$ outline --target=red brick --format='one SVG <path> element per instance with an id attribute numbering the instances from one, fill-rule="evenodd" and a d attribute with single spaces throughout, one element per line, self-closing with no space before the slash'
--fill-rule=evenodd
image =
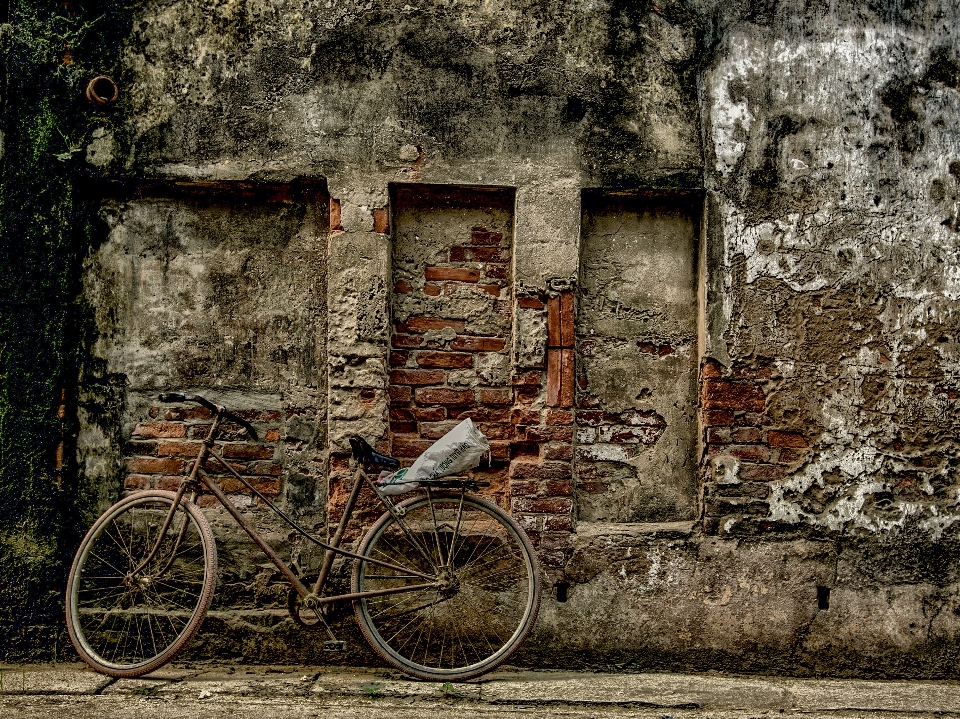
<path id="1" fill-rule="evenodd" d="M 471 233 L 471 243 L 475 245 L 499 245 L 503 238 L 502 233 L 492 232 L 487 231 L 486 228 L 480 227 L 474 227 Z"/>
<path id="2" fill-rule="evenodd" d="M 160 490 L 175 491 L 180 487 L 184 479 L 184 476 L 162 476 L 156 485 Z"/>
<path id="3" fill-rule="evenodd" d="M 417 422 L 399 422 L 395 421 L 390 423 L 390 431 L 396 434 L 417 434 L 418 430 Z"/>
<path id="4" fill-rule="evenodd" d="M 762 442 L 763 436 L 762 430 L 756 427 L 737 427 L 732 430 L 731 437 L 733 442 L 740 443 L 758 443 Z"/>
<path id="5" fill-rule="evenodd" d="M 389 386 L 388 391 L 390 401 L 396 403 L 407 403 L 411 401 L 412 397 L 412 389 L 408 386 Z"/>
<path id="6" fill-rule="evenodd" d="M 545 417 L 545 424 L 550 425 L 568 425 L 573 424 L 573 415 L 571 411 L 560 409 L 547 409 Z"/>
<path id="7" fill-rule="evenodd" d="M 445 377 L 445 373 L 440 370 L 401 369 L 391 371 L 389 377 L 390 385 L 432 385 L 443 384 Z"/>
<path id="8" fill-rule="evenodd" d="M 197 506 L 203 508 L 207 508 L 214 507 L 219 505 L 219 501 L 214 495 L 210 494 L 205 494 L 198 497 L 196 502 Z"/>
<path id="9" fill-rule="evenodd" d="M 243 443 L 224 444 L 222 456 L 226 458 L 247 459 L 271 459 L 274 455 L 275 451 L 274 447 L 259 444 Z"/>
<path id="10" fill-rule="evenodd" d="M 526 425 L 531 424 L 540 424 L 540 412 L 537 410 L 512 409 L 510 420 L 515 424 L 522 424 Z"/>
<path id="11" fill-rule="evenodd" d="M 393 348 L 419 348 L 423 342 L 423 337 L 419 335 L 403 334 L 394 334 L 391 339 Z"/>
<path id="12" fill-rule="evenodd" d="M 767 435 L 767 441 L 770 446 L 775 447 L 784 447 L 805 448 L 809 446 L 803 435 L 799 433 L 774 430 L 770 430 Z"/>
<path id="13" fill-rule="evenodd" d="M 546 518 L 544 528 L 549 531 L 572 531 L 573 527 L 572 518 L 568 515 L 555 515 Z"/>
<path id="14" fill-rule="evenodd" d="M 447 418 L 447 410 L 443 407 L 429 407 L 425 408 L 412 408 L 410 411 L 412 415 L 412 418 L 418 421 L 439 421 Z"/>
<path id="15" fill-rule="evenodd" d="M 404 408 L 398 408 L 390 407 L 388 415 L 391 420 L 411 422 L 415 420 L 412 410 Z"/>
<path id="16" fill-rule="evenodd" d="M 131 474 L 124 479 L 123 488 L 129 490 L 143 490 L 151 488 L 151 477 L 139 474 Z"/>
<path id="17" fill-rule="evenodd" d="M 389 234 L 389 222 L 388 211 L 386 207 L 382 208 L 373 209 L 374 232 L 380 234 Z"/>
<path id="18" fill-rule="evenodd" d="M 139 456 L 156 456 L 157 452 L 158 443 L 154 441 L 130 441 L 127 446 L 128 450 L 127 453 Z"/>
<path id="19" fill-rule="evenodd" d="M 768 426 L 772 421 L 761 412 L 746 411 L 748 412 L 739 412 L 735 418 L 735 424 L 742 426 L 753 426 L 757 427 Z"/>
<path id="20" fill-rule="evenodd" d="M 188 427 L 188 436 L 193 439 L 204 439 L 207 437 L 209 430 L 212 426 L 212 424 L 196 424 Z"/>
<path id="21" fill-rule="evenodd" d="M 264 437 L 265 441 L 270 442 L 274 442 L 279 441 L 280 437 L 280 433 L 279 429 L 271 429 L 266 432 Z"/>
<path id="22" fill-rule="evenodd" d="M 251 485 L 262 494 L 269 497 L 275 496 L 279 494 L 280 487 L 280 483 L 279 479 L 273 478 L 259 478 L 251 481 Z"/>
<path id="23" fill-rule="evenodd" d="M 508 441 L 502 441 L 492 440 L 489 442 L 491 449 L 491 456 L 494 461 L 509 461 L 512 443 Z"/>
<path id="24" fill-rule="evenodd" d="M 513 513 L 521 512 L 551 514 L 566 514 L 570 512 L 572 508 L 572 500 L 565 498 L 548 498 L 536 499 L 525 497 L 513 497 L 511 501 L 511 509 Z"/>
<path id="25" fill-rule="evenodd" d="M 770 448 L 764 445 L 728 445 L 725 449 L 725 453 L 728 453 L 737 459 L 741 460 L 761 462 L 767 462 L 770 458 Z"/>
<path id="26" fill-rule="evenodd" d="M 441 286 L 436 284 L 431 283 L 427 283 L 424 285 L 423 292 L 424 294 L 430 296 L 438 296 L 441 294 L 442 290 Z"/>
<path id="27" fill-rule="evenodd" d="M 575 364 L 575 352 L 571 349 L 561 350 L 561 383 L 557 406 L 562 407 L 573 407 L 574 391 L 575 376 L 574 372 Z"/>
<path id="28" fill-rule="evenodd" d="M 574 330 L 575 326 L 574 313 L 574 300 L 573 293 L 568 291 L 561 293 L 560 300 L 560 343 L 563 348 L 572 348 L 574 345 Z"/>
<path id="29" fill-rule="evenodd" d="M 158 455 L 165 457 L 197 457 L 203 443 L 198 441 L 161 441 L 158 446 Z"/>
<path id="30" fill-rule="evenodd" d="M 577 423 L 582 426 L 599 426 L 605 422 L 617 421 L 612 418 L 608 419 L 609 415 L 601 410 L 578 410 L 576 415 Z"/>
<path id="31" fill-rule="evenodd" d="M 513 390 L 509 388 L 490 388 L 479 390 L 479 402 L 484 404 L 499 405 L 509 405 L 513 403 Z"/>
<path id="32" fill-rule="evenodd" d="M 763 411 L 765 404 L 764 394 L 760 387 L 752 384 L 737 383 L 723 380 L 708 380 L 703 383 L 702 398 L 702 405 L 704 409 L 726 409 L 756 411 Z"/>
<path id="33" fill-rule="evenodd" d="M 473 354 L 451 352 L 435 351 L 422 351 L 416 354 L 415 359 L 417 364 L 422 367 L 443 368 L 452 368 L 467 369 L 472 368 Z"/>
<path id="34" fill-rule="evenodd" d="M 477 351 L 488 352 L 498 352 L 504 349 L 505 345 L 505 339 L 497 337 L 481 337 L 459 336 L 450 343 L 450 349 L 456 351 L 464 351 L 473 352 Z"/>
<path id="35" fill-rule="evenodd" d="M 537 370 L 532 370 L 519 374 L 513 378 L 511 383 L 515 386 L 539 386 L 542 382 L 542 375 L 543 373 Z"/>
<path id="36" fill-rule="evenodd" d="M 462 333 L 465 328 L 465 321 L 432 317 L 421 317 L 410 317 L 404 323 L 398 323 L 398 329 L 402 324 L 405 329 L 415 333 L 421 333 L 433 330 L 442 330 L 448 328 L 452 329 L 458 333 Z"/>
<path id="37" fill-rule="evenodd" d="M 706 434 L 706 442 L 713 444 L 723 444 L 730 443 L 731 439 L 731 433 L 729 428 L 725 427 L 708 427 Z"/>
<path id="38" fill-rule="evenodd" d="M 259 421 L 260 422 L 279 422 L 283 417 L 283 412 L 276 410 L 240 410 L 235 413 L 243 419 L 249 422 Z"/>
<path id="39" fill-rule="evenodd" d="M 531 297 L 519 296 L 516 301 L 519 307 L 526 309 L 543 309 L 544 305 L 540 299 L 535 297 Z"/>
<path id="40" fill-rule="evenodd" d="M 516 460 L 511 463 L 510 470 L 510 477 L 518 479 L 567 480 L 572 477 L 572 465 L 567 462 L 533 462 Z"/>
<path id="41" fill-rule="evenodd" d="M 476 287 L 486 293 L 494 297 L 499 297 L 503 286 L 496 284 L 477 284 Z"/>
<path id="42" fill-rule="evenodd" d="M 778 452 L 777 459 L 776 461 L 782 464 L 791 464 L 802 460 L 806 453 L 802 449 L 780 448 Z"/>
<path id="43" fill-rule="evenodd" d="M 538 494 L 539 490 L 539 486 L 538 482 L 526 480 L 527 481 L 510 481 L 510 493 L 514 496 L 530 496 Z"/>
<path id="44" fill-rule="evenodd" d="M 703 422 L 705 426 L 726 426 L 734 424 L 734 412 L 727 410 L 708 410 L 703 412 Z"/>
<path id="45" fill-rule="evenodd" d="M 403 350 L 391 350 L 389 357 L 389 362 L 392 367 L 402 367 L 406 366 L 411 352 Z"/>
<path id="46" fill-rule="evenodd" d="M 573 428 L 569 426 L 551 426 L 547 427 L 541 426 L 532 426 L 527 428 L 526 433 L 526 440 L 536 442 L 571 442 L 573 437 Z"/>
<path id="47" fill-rule="evenodd" d="M 508 272 L 509 266 L 502 264 L 499 265 L 495 264 L 487 264 L 485 267 L 485 277 L 493 279 L 506 279 L 508 276 Z"/>
<path id="48" fill-rule="evenodd" d="M 405 280 L 399 280 L 395 285 L 394 289 L 394 293 L 403 294 L 409 293 L 413 291 L 413 287 L 409 281 Z"/>
<path id="49" fill-rule="evenodd" d="M 548 481 L 546 487 L 547 496 L 572 496 L 573 492 L 573 486 L 572 481 L 566 480 L 568 481 Z"/>
<path id="50" fill-rule="evenodd" d="M 330 231 L 342 231 L 341 219 L 342 211 L 340 199 L 330 198 L 329 203 L 329 209 Z"/>
<path id="51" fill-rule="evenodd" d="M 470 418 L 477 422 L 509 422 L 509 414 L 510 410 L 506 407 L 500 406 L 488 406 L 482 405 L 463 409 L 451 407 L 449 411 L 449 417 L 461 420 Z"/>
<path id="52" fill-rule="evenodd" d="M 126 467 L 129 472 L 135 474 L 171 474 L 182 473 L 184 467 L 184 463 L 183 459 L 171 458 L 135 457 L 126 459 Z"/>
<path id="53" fill-rule="evenodd" d="M 561 301 L 559 297 L 550 297 L 547 303 L 547 311 L 548 347 L 561 347 L 562 338 L 561 319 Z"/>
<path id="54" fill-rule="evenodd" d="M 184 438 L 186 435 L 186 426 L 177 422 L 150 422 L 148 423 L 141 423 L 137 425 L 133 432 L 134 436 L 146 438 Z"/>
<path id="55" fill-rule="evenodd" d="M 701 379 L 709 379 L 721 377 L 725 372 L 725 368 L 715 360 L 711 359 L 705 359 L 702 364 L 701 369 Z"/>
<path id="56" fill-rule="evenodd" d="M 470 283 L 474 283 L 478 281 L 480 277 L 480 273 L 479 269 L 465 268 L 441 267 L 432 266 L 425 268 L 425 278 L 429 281 L 456 281 Z"/>
<path id="57" fill-rule="evenodd" d="M 393 437 L 392 444 L 392 455 L 398 457 L 417 457 L 432 445 L 435 441 L 416 438 L 398 437 Z"/>
<path id="58" fill-rule="evenodd" d="M 489 423 L 479 423 L 480 431 L 489 439 L 494 440 L 506 440 L 513 439 L 514 435 L 514 428 L 512 424 Z"/>
<path id="59" fill-rule="evenodd" d="M 249 492 L 249 489 L 239 480 L 231 476 L 219 477 L 219 487 L 224 493 L 233 494 L 244 492 Z"/>
<path id="60" fill-rule="evenodd" d="M 473 390 L 457 390 L 445 388 L 418 388 L 415 392 L 416 403 L 423 404 L 458 405 L 468 404 L 474 401 L 474 395 Z"/>
<path id="61" fill-rule="evenodd" d="M 544 459 L 551 460 L 572 460 L 573 454 L 573 448 L 571 444 L 552 444 L 544 446 L 543 453 Z"/>

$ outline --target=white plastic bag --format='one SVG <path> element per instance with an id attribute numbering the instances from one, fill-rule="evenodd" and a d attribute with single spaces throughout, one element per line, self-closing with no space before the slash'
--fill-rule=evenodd
<path id="1" fill-rule="evenodd" d="M 400 494 L 417 488 L 420 483 L 439 479 L 478 466 L 483 455 L 489 453 L 490 449 L 487 439 L 474 424 L 468 417 L 428 448 L 409 468 L 401 469 L 391 474 L 382 473 L 375 484 L 382 493 L 390 495 Z"/>

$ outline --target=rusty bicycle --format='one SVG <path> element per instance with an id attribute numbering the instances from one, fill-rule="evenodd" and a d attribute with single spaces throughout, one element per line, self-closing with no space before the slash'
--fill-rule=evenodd
<path id="1" fill-rule="evenodd" d="M 313 535 L 242 478 L 216 451 L 214 439 L 224 420 L 240 425 L 256 441 L 256 429 L 236 414 L 200 396 L 164 392 L 162 402 L 194 402 L 212 411 L 215 417 L 188 474 L 176 491 L 138 490 L 111 506 L 89 529 L 77 552 L 68 577 L 66 609 L 68 632 L 78 653 L 91 668 L 115 677 L 137 677 L 155 670 L 173 659 L 197 632 L 211 603 L 217 582 L 217 550 L 211 527 L 195 500 L 209 491 L 292 585 L 289 612 L 298 626 L 326 631 L 325 650 L 343 648 L 325 618 L 324 607 L 333 602 L 350 602 L 365 639 L 386 662 L 409 675 L 426 680 L 446 681 L 472 679 L 504 663 L 530 632 L 539 610 L 541 591 L 538 562 L 529 538 L 505 511 L 474 493 L 482 483 L 456 478 L 429 482 L 399 502 L 379 491 L 373 472 L 399 466 L 397 460 L 377 453 L 359 436 L 350 440 L 357 471 L 339 523 L 329 542 Z M 325 550 L 316 580 L 308 585 L 257 532 L 252 522 L 237 509 L 203 468 L 209 459 L 215 460 L 301 536 Z M 385 511 L 360 538 L 355 549 L 345 549 L 343 539 L 363 485 L 371 488 Z M 324 594 L 336 555 L 353 561 L 349 593 Z"/>

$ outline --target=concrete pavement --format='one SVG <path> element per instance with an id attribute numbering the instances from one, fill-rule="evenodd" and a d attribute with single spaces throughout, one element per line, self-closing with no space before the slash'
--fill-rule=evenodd
<path id="1" fill-rule="evenodd" d="M 29 719 L 62 715 L 77 719 L 130 716 L 142 719 L 245 717 L 260 719 L 311 717 L 317 716 L 355 718 L 389 715 L 402 719 L 453 714 L 466 716 L 621 717 L 692 719 L 702 717 L 754 717 L 799 714 L 821 717 L 876 717 L 896 714 L 900 717 L 960 716 L 960 683 L 940 681 L 885 681 L 831 680 L 667 674 L 608 674 L 502 670 L 474 682 L 446 684 L 412 681 L 393 671 L 312 667 L 212 666 L 171 666 L 139 680 L 114 680 L 90 671 L 80 664 L 0 665 L 0 716 Z"/>

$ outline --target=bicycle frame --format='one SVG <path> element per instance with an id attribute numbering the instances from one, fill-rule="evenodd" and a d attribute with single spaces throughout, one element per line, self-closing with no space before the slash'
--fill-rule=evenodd
<path id="1" fill-rule="evenodd" d="M 343 510 L 343 514 L 333 537 L 329 543 L 316 538 L 278 508 L 241 476 L 213 449 L 214 437 L 222 419 L 218 412 L 192 467 L 189 477 L 181 483 L 172 506 L 159 533 L 156 544 L 134 573 L 139 572 L 152 561 L 160 547 L 183 497 L 190 491 L 189 501 L 194 501 L 202 491 L 209 491 L 220 503 L 304 599 L 314 608 L 323 604 L 437 588 L 441 586 L 433 577 L 410 568 L 363 556 L 342 548 L 340 544 L 355 507 L 360 491 L 365 483 L 369 484 L 380 502 L 395 518 L 404 531 L 435 571 L 439 570 L 422 546 L 408 531 L 392 502 L 377 490 L 373 482 L 359 464 L 354 475 L 354 484 Z M 209 480 L 201 468 L 211 456 L 235 478 L 267 504 L 269 508 L 303 536 L 325 549 L 324 561 L 318 578 L 312 589 L 306 586 L 298 576 L 267 543 L 218 486 L 217 482 Z M 363 560 L 368 563 L 423 578 L 427 583 L 323 597 L 319 596 L 325 586 L 336 555 Z M 182 535 L 174 544 L 172 554 L 176 553 Z"/>

